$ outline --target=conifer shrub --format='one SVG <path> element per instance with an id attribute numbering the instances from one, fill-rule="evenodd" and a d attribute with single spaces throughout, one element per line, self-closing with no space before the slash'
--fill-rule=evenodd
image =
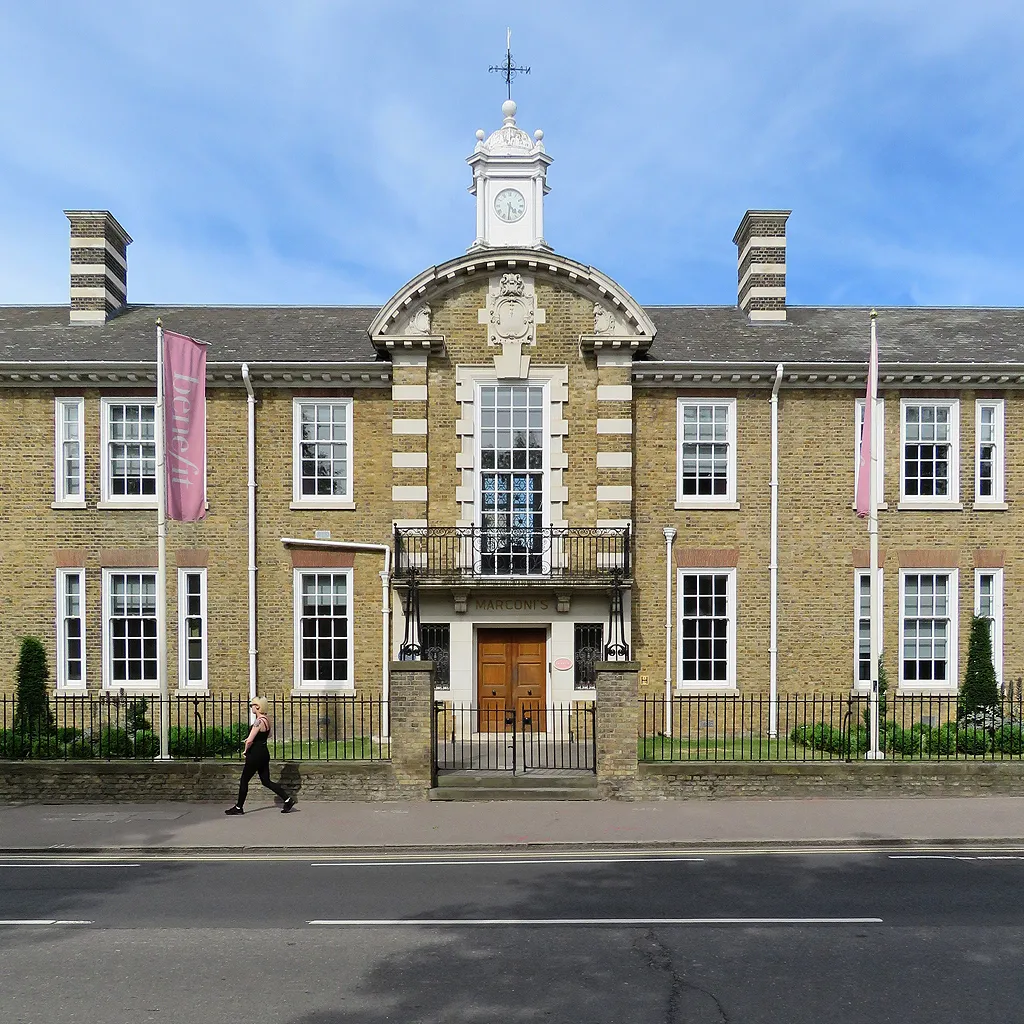
<path id="1" fill-rule="evenodd" d="M 967 664 L 958 699 L 958 719 L 992 718 L 1000 707 L 1000 695 L 992 658 L 990 626 L 988 619 L 975 615 L 972 619 L 969 641 Z"/>
<path id="2" fill-rule="evenodd" d="M 49 675 L 45 649 L 38 637 L 26 636 L 21 640 L 16 679 L 16 705 L 13 725 L 15 733 L 30 740 L 53 731 L 54 723 L 47 690 Z"/>

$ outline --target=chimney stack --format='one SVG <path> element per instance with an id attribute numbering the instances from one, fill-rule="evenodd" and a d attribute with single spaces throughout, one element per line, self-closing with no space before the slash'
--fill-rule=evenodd
<path id="1" fill-rule="evenodd" d="M 126 250 L 132 240 L 108 210 L 65 210 L 70 223 L 70 323 L 75 324 L 103 324 L 119 313 L 127 304 L 127 269 Z"/>
<path id="2" fill-rule="evenodd" d="M 792 210 L 747 210 L 733 238 L 738 250 L 738 305 L 751 322 L 786 321 L 786 222 Z"/>

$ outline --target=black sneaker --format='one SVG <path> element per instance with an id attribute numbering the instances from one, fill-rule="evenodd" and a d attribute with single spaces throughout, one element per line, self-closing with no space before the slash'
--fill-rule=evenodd
<path id="1" fill-rule="evenodd" d="M 295 804 L 295 799 L 291 795 L 284 800 L 282 808 L 282 813 L 286 813 L 292 810 Z"/>
<path id="2" fill-rule="evenodd" d="M 243 808 L 235 805 L 226 810 L 224 813 L 227 815 L 240 815 L 244 813 Z"/>

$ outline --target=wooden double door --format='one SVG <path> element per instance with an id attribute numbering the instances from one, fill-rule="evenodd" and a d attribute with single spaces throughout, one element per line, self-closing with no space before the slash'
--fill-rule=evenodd
<path id="1" fill-rule="evenodd" d="M 482 732 L 546 731 L 546 690 L 547 666 L 546 629 L 486 628 L 477 632 L 478 729 Z"/>

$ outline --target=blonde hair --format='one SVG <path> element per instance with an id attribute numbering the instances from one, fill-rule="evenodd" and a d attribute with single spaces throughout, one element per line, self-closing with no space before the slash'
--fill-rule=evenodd
<path id="1" fill-rule="evenodd" d="M 253 697 L 250 702 L 250 706 L 255 705 L 257 706 L 259 713 L 265 716 L 268 714 L 269 704 L 265 697 Z"/>

